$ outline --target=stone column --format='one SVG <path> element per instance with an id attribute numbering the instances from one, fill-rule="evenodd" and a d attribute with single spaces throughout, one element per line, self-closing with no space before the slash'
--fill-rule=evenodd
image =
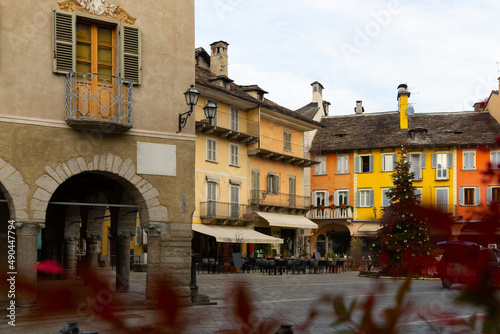
<path id="1" fill-rule="evenodd" d="M 130 243 L 134 235 L 134 231 L 119 231 L 117 237 L 117 250 L 116 273 L 116 291 L 120 291 L 122 292 L 129 291 L 130 265 Z"/>
<path id="2" fill-rule="evenodd" d="M 70 278 L 74 278 L 76 276 L 77 268 L 77 245 L 79 240 L 79 236 L 66 236 L 64 240 L 64 267 L 67 273 Z"/>
<path id="3" fill-rule="evenodd" d="M 15 223 L 17 239 L 16 266 L 17 274 L 17 278 L 32 287 L 36 290 L 37 282 L 37 272 L 33 268 L 37 262 L 37 237 L 40 229 L 45 227 L 44 222 L 34 221 L 18 221 Z M 30 307 L 34 307 L 36 304 L 36 292 L 19 289 L 16 292 L 16 296 L 17 306 Z"/>
<path id="4" fill-rule="evenodd" d="M 98 261 L 98 242 L 100 242 L 102 238 L 102 235 L 88 234 L 86 238 L 86 263 L 89 268 L 93 268 L 97 267 Z"/>
<path id="5" fill-rule="evenodd" d="M 147 223 L 145 224 L 141 224 L 147 233 L 148 253 L 148 260 L 146 282 L 146 298 L 148 302 L 155 303 L 155 299 L 158 296 L 157 291 L 156 283 L 162 279 L 161 256 L 161 236 L 168 234 L 169 225 L 162 223 Z"/>

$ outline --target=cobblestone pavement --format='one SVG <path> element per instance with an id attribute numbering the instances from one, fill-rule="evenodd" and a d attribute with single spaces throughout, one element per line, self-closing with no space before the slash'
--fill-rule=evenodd
<path id="1" fill-rule="evenodd" d="M 216 305 L 202 305 L 183 308 L 181 314 L 186 326 L 185 333 L 221 333 L 237 327 L 237 323 L 232 313 L 234 306 L 231 296 L 234 287 L 241 284 L 249 292 L 254 302 L 255 311 L 252 316 L 253 321 L 270 321 L 277 324 L 290 323 L 294 325 L 295 333 L 334 333 L 347 327 L 331 326 L 334 321 L 331 303 L 323 304 L 318 301 L 323 296 L 342 296 L 348 304 L 355 299 L 362 302 L 375 291 L 376 303 L 374 314 L 377 321 L 382 321 L 381 309 L 395 304 L 397 290 L 404 281 L 398 280 L 378 279 L 359 277 L 357 272 L 289 275 L 268 275 L 257 272 L 250 273 L 212 274 L 202 273 L 198 275 L 197 282 L 200 294 L 208 295 Z M 467 305 L 457 305 L 453 300 L 459 292 L 459 288 L 448 290 L 442 288 L 439 280 L 413 280 L 407 297 L 412 308 L 401 320 L 398 329 L 399 333 L 434 333 L 444 328 L 443 333 L 451 332 L 443 327 L 442 320 L 452 315 L 465 318 L 479 311 Z M 0 333 L 31 333 L 35 334 L 58 333 L 66 324 L 68 320 L 80 321 L 79 326 L 82 331 L 98 331 L 102 333 L 117 333 L 110 324 L 78 314 L 75 309 L 72 315 L 58 316 L 41 315 L 35 316 L 19 315 L 16 320 L 16 328 L 9 326 L 3 315 L 0 321 Z M 131 326 L 147 325 L 153 322 L 157 311 L 144 309 L 145 273 L 137 273 L 131 272 L 131 291 L 125 294 L 129 301 L 124 306 L 124 310 L 116 313 Z M 297 331 L 298 326 L 305 323 L 312 308 L 318 310 L 319 314 L 309 325 L 305 331 Z M 383 284 L 382 290 L 375 290 L 379 282 Z"/>

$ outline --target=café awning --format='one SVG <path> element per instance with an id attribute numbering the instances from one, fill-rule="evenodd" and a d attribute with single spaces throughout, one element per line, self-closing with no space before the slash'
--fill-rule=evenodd
<path id="1" fill-rule="evenodd" d="M 256 212 L 259 216 L 268 221 L 269 225 L 278 227 L 297 228 L 305 229 L 308 228 L 313 229 L 317 229 L 318 225 L 312 221 L 303 216 L 293 215 L 287 214 L 283 214 L 264 212 Z"/>
<path id="2" fill-rule="evenodd" d="M 241 226 L 224 226 L 218 225 L 196 224 L 192 224 L 192 229 L 197 232 L 215 237 L 217 242 L 248 243 L 271 244 L 282 244 L 284 239 L 277 238 L 261 233 L 249 228 Z"/>

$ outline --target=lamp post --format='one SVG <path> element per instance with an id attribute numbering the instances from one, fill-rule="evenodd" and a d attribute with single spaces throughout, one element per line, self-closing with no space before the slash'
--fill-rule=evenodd
<path id="1" fill-rule="evenodd" d="M 374 205 L 373 210 L 373 212 L 376 220 L 377 218 L 377 209 Z"/>
<path id="2" fill-rule="evenodd" d="M 186 124 L 188 119 L 191 115 L 198 100 L 198 98 L 200 94 L 196 89 L 193 84 L 191 84 L 190 88 L 184 93 L 186 102 L 190 109 L 186 112 L 181 114 L 179 114 L 179 128 L 178 133 L 182 131 L 182 129 Z"/>
<path id="3" fill-rule="evenodd" d="M 207 104 L 203 107 L 206 119 L 208 119 L 211 125 L 211 123 L 213 118 L 215 118 L 217 111 L 217 106 L 213 101 L 209 100 L 208 100 Z"/>
<path id="4" fill-rule="evenodd" d="M 266 190 L 262 190 L 262 194 L 263 200 L 265 200 L 267 193 L 267 191 Z"/>

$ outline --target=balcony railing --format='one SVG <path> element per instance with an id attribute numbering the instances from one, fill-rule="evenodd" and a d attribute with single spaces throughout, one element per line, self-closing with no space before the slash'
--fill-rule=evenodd
<path id="1" fill-rule="evenodd" d="M 283 193 L 279 193 L 275 194 L 266 192 L 266 196 L 264 198 L 262 191 L 258 190 L 250 190 L 250 204 L 254 205 L 267 206 L 275 206 L 291 208 L 304 210 L 309 208 L 310 197 L 296 195 Z"/>
<path id="2" fill-rule="evenodd" d="M 118 77 L 106 74 L 98 73 L 80 73 L 72 72 L 67 75 L 66 84 L 66 112 L 65 121 L 72 127 L 78 129 L 99 129 L 103 131 L 113 132 L 126 131 L 132 127 L 132 93 L 133 83 Z"/>
<path id="3" fill-rule="evenodd" d="M 311 210 L 307 213 L 306 217 L 312 219 L 337 219 L 352 218 L 352 209 L 349 207 L 345 208 L 334 208 L 336 209 L 329 208 L 319 209 L 321 208 L 316 208 Z"/>
<path id="4" fill-rule="evenodd" d="M 200 218 L 211 218 L 231 220 L 236 220 L 245 219 L 244 215 L 248 212 L 248 205 L 241 204 L 237 203 L 232 203 L 212 201 L 205 202 L 200 202 Z"/>

